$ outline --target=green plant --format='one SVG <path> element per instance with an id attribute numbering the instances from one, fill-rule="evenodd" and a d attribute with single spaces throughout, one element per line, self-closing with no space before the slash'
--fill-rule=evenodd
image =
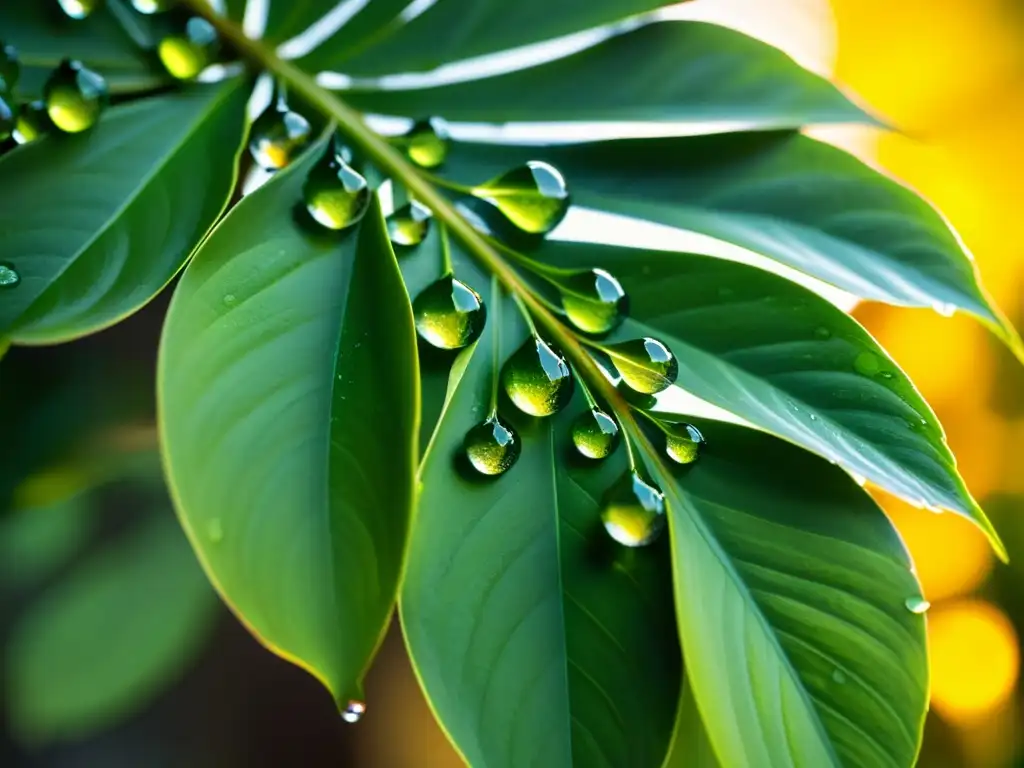
<path id="1" fill-rule="evenodd" d="M 263 40 L 243 35 L 239 0 L 217 15 L 198 0 L 150 17 L 113 0 L 77 24 L 47 16 L 41 3 L 0 9 L 0 34 L 19 48 L 23 66 L 14 94 L 30 100 L 66 55 L 103 74 L 118 103 L 91 125 L 103 85 L 63 66 L 57 106 L 51 79 L 48 114 L 63 127 L 0 158 L 0 334 L 16 345 L 64 342 L 115 323 L 157 294 L 187 261 L 164 326 L 157 382 L 165 472 L 184 528 L 213 585 L 261 642 L 322 680 L 348 721 L 363 715 L 362 682 L 397 598 L 409 651 L 436 715 L 470 765 L 912 765 L 917 754 L 928 695 L 923 599 L 898 534 L 851 474 L 921 505 L 971 518 L 1005 557 L 999 538 L 961 480 L 934 415 L 893 361 L 854 320 L 803 286 L 751 266 L 701 255 L 546 239 L 571 203 L 701 233 L 751 250 L 868 299 L 975 314 L 1019 353 L 1021 340 L 986 299 L 967 254 L 938 213 L 908 190 L 840 151 L 801 135 L 805 124 L 876 121 L 831 85 L 768 46 L 716 25 L 651 17 L 660 0 L 440 0 L 409 19 L 400 0 L 371 0 L 314 49 L 288 61 L 275 48 L 325 15 L 334 3 L 272 0 Z M 363 113 L 481 123 L 586 121 L 574 144 L 521 145 L 450 140 L 438 120 L 423 120 L 398 137 L 376 132 Z M 611 24 L 553 60 L 477 79 L 375 81 L 388 72 L 413 72 Z M 277 171 L 261 188 L 232 203 L 254 72 L 274 77 L 278 99 L 248 129 L 252 157 Z M 740 417 L 748 427 L 675 414 L 665 397 L 676 385 Z M 663 123 L 665 138 L 586 139 L 592 123 Z M 208 85 L 174 83 L 212 62 L 217 39 L 224 57 L 244 61 L 244 71 Z M 727 123 L 737 131 L 677 137 L 679 123 Z M 338 94 L 313 73 L 337 69 L 352 76 Z M 387 179 L 394 205 L 388 217 L 376 189 Z"/>

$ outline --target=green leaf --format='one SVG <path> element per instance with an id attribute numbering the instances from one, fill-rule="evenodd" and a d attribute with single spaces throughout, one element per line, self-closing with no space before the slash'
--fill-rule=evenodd
<path id="1" fill-rule="evenodd" d="M 7 703 L 13 729 L 22 741 L 34 743 L 81 737 L 104 728 L 138 708 L 176 679 L 202 646 L 216 614 L 216 601 L 183 537 L 168 517 L 151 520 L 125 539 L 108 545 L 40 597 L 14 625 L 6 655 Z"/>
<path id="2" fill-rule="evenodd" d="M 687 673 L 712 744 L 722 765 L 912 767 L 920 742 L 928 696 L 925 619 L 907 609 L 906 601 L 920 595 L 909 558 L 895 529 L 875 503 L 842 472 L 821 459 L 769 436 L 739 426 L 696 420 L 709 442 L 697 464 L 679 474 L 669 473 L 644 443 L 645 460 L 665 493 L 670 515 L 678 623 L 687 662 Z"/>
<path id="3" fill-rule="evenodd" d="M 666 0 L 560 0 L 556 11 L 546 0 L 520 0 L 510 3 L 499 0 L 440 0 L 407 22 L 398 15 L 409 4 L 390 0 L 373 0 L 360 16 L 369 16 L 361 22 L 358 15 L 352 24 L 377 33 L 362 37 L 355 34 L 360 27 L 347 34 L 347 25 L 335 36 L 300 61 L 306 70 L 337 69 L 353 75 L 366 76 L 429 70 L 444 64 L 556 38 L 608 24 L 666 5 Z M 443 47 L 436 44 L 439 39 L 445 40 Z"/>
<path id="4" fill-rule="evenodd" d="M 7 590 L 17 590 L 34 585 L 68 561 L 85 540 L 92 527 L 82 495 L 77 495 L 43 508 L 21 509 L 0 517 L 0 594 Z"/>
<path id="5" fill-rule="evenodd" d="M 762 428 L 794 442 L 917 504 L 952 510 L 977 523 L 1003 557 L 1006 553 L 993 528 L 961 479 L 936 417 L 901 370 L 857 322 L 809 290 L 776 275 L 739 263 L 697 255 L 574 243 L 547 242 L 535 256 L 564 267 L 603 267 L 619 279 L 630 298 L 630 316 L 612 339 L 653 336 L 668 344 L 679 360 L 678 386 Z"/>
<path id="6" fill-rule="evenodd" d="M 669 563 L 664 545 L 640 551 L 617 551 L 601 527 L 598 502 L 604 489 L 625 470 L 624 451 L 602 464 L 584 466 L 572 458 L 568 423 L 585 405 L 581 395 L 559 418 L 541 421 L 502 411 L 524 439 L 520 460 L 503 476 L 485 481 L 460 465 L 462 441 L 467 430 L 487 417 L 491 389 L 494 330 L 491 326 L 474 346 L 464 351 L 453 369 L 450 396 L 421 471 L 423 486 L 401 601 L 402 619 L 410 652 L 433 708 L 466 760 L 476 768 L 550 765 L 659 767 L 667 751 L 679 689 L 679 651 L 672 623 Z M 508 333 L 518 321 L 513 305 L 506 300 L 501 358 L 522 341 L 523 332 Z M 482 279 L 464 269 L 458 276 L 475 286 Z M 489 325 L 501 315 L 490 302 Z"/>
<path id="7" fill-rule="evenodd" d="M 212 581 L 242 620 L 269 648 L 316 674 L 341 704 L 361 696 L 361 681 L 387 624 L 397 590 L 413 497 L 419 415 L 415 335 L 409 302 L 384 227 L 379 203 L 375 202 L 359 228 L 338 240 L 308 233 L 295 215 L 306 174 L 323 152 L 325 140 L 312 147 L 304 157 L 236 206 L 205 242 L 181 279 L 165 324 L 158 373 L 158 402 L 166 469 L 183 524 Z"/>
<path id="8" fill-rule="evenodd" d="M 473 81 L 409 90 L 351 90 L 343 93 L 346 101 L 365 111 L 394 115 L 438 115 L 452 120 L 496 123 L 558 121 L 726 121 L 751 122 L 762 128 L 796 126 L 810 122 L 863 122 L 871 119 L 824 79 L 804 70 L 780 51 L 737 32 L 707 23 L 671 21 L 648 24 L 612 37 L 578 53 L 526 69 Z M 607 161 L 590 166 L 591 173 L 607 170 Z"/>
<path id="9" fill-rule="evenodd" d="M 507 147 L 479 144 L 454 144 L 445 173 L 477 183 L 528 159 L 547 160 L 565 175 L 575 205 L 622 214 L 709 235 L 763 254 L 862 297 L 900 305 L 963 309 L 995 325 L 1003 321 L 987 301 L 974 268 L 956 235 L 932 207 L 909 190 L 842 151 L 792 132 L 750 132 L 680 138 L 608 141 L 560 147 Z"/>
<path id="10" fill-rule="evenodd" d="M 0 261 L 13 265 L 22 278 L 18 287 L 5 292 L 0 309 L 0 332 L 16 343 L 49 343 L 70 339 L 111 325 L 145 304 L 171 279 L 224 208 L 235 182 L 236 151 L 242 137 L 248 88 L 238 79 L 213 86 L 191 88 L 178 94 L 147 99 L 110 110 L 92 131 L 73 136 L 52 136 L 20 148 L 0 158 Z"/>
<path id="11" fill-rule="evenodd" d="M 683 682 L 681 698 L 670 753 L 663 768 L 721 768 L 709 739 L 698 709 L 688 675 Z"/>
<path id="12" fill-rule="evenodd" d="M 104 76 L 113 93 L 147 90 L 168 82 L 169 76 L 149 57 L 133 43 L 116 21 L 109 9 L 102 7 L 84 20 L 72 20 L 61 13 L 55 3 L 35 1 L 29 2 L 5 2 L 0 9 L 0 26 L 4 42 L 12 44 L 17 48 L 22 70 L 16 93 L 22 99 L 39 97 L 47 77 L 64 57 L 80 60 Z"/>

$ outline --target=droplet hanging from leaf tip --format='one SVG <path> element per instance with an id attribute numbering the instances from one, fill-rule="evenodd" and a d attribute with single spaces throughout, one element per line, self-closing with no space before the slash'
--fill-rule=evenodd
<path id="1" fill-rule="evenodd" d="M 366 712 L 366 706 L 364 702 L 357 700 L 349 700 L 341 712 L 342 719 L 347 723 L 353 724 L 359 722 Z"/>
<path id="2" fill-rule="evenodd" d="M 619 281 L 612 275 L 603 269 L 596 268 L 577 272 L 555 280 L 560 290 L 562 305 L 570 322 L 579 330 L 589 334 L 600 335 L 606 334 L 618 327 L 628 314 L 629 300 Z"/>
<path id="3" fill-rule="evenodd" d="M 0 263 L 0 288 L 12 288 L 17 286 L 21 280 L 20 275 L 11 263 Z"/>
<path id="4" fill-rule="evenodd" d="M 180 80 L 192 80 L 208 65 L 214 60 L 219 43 L 216 31 L 212 24 L 202 17 L 194 16 L 185 21 L 180 31 L 163 38 L 158 45 L 157 50 L 158 56 L 168 73 Z"/>
<path id="5" fill-rule="evenodd" d="M 337 231 L 352 227 L 362 219 L 369 207 L 371 194 L 367 180 L 346 162 L 344 150 L 332 140 L 322 157 L 310 171 L 303 187 L 303 196 L 307 211 L 314 220 L 323 227 Z"/>
<path id="6" fill-rule="evenodd" d="M 447 124 L 443 119 L 436 117 L 418 120 L 405 134 L 393 140 L 415 164 L 425 169 L 433 169 L 442 165 L 447 157 L 450 141 L 450 137 Z"/>
<path id="7" fill-rule="evenodd" d="M 77 20 L 81 20 L 86 18 L 100 5 L 100 0 L 57 0 L 60 7 L 65 14 L 72 19 Z M 39 2 L 39 0 L 29 0 L 32 2 Z"/>
<path id="8" fill-rule="evenodd" d="M 931 603 L 919 595 L 914 595 L 909 597 L 905 601 L 905 606 L 907 610 L 916 615 L 920 615 L 925 614 L 931 607 Z"/>
<path id="9" fill-rule="evenodd" d="M 674 462 L 684 465 L 691 464 L 697 461 L 706 443 L 705 439 L 699 429 L 691 424 L 678 423 L 664 425 L 666 430 L 666 445 L 665 452 Z"/>
<path id="10" fill-rule="evenodd" d="M 617 542 L 627 547 L 637 547 L 649 545 L 658 539 L 666 526 L 664 495 L 659 489 L 645 481 L 636 471 L 628 471 L 605 492 L 601 516 L 606 532 Z"/>
<path id="11" fill-rule="evenodd" d="M 77 133 L 89 129 L 96 123 L 108 100 L 108 88 L 104 78 L 78 61 L 64 59 L 48 78 L 44 88 L 44 97 L 49 118 L 59 130 L 69 133 Z"/>
<path id="12" fill-rule="evenodd" d="M 292 162 L 311 140 L 312 130 L 310 123 L 303 115 L 288 108 L 281 96 L 276 96 L 271 104 L 256 118 L 250 129 L 249 150 L 254 160 L 263 168 L 270 171 L 280 170 Z"/>
<path id="13" fill-rule="evenodd" d="M 391 242 L 396 245 L 408 247 L 420 244 L 426 237 L 433 214 L 431 209 L 414 199 L 396 210 L 387 217 L 387 228 Z"/>
<path id="14" fill-rule="evenodd" d="M 539 161 L 530 161 L 526 164 L 511 170 L 473 189 L 473 195 L 491 203 L 517 228 L 529 234 L 542 235 L 551 231 L 560 223 L 568 210 L 570 200 L 567 186 L 562 174 L 552 165 Z"/>
<path id="15" fill-rule="evenodd" d="M 494 413 L 490 418 L 470 429 L 465 436 L 463 446 L 467 459 L 475 471 L 486 476 L 494 476 L 502 474 L 512 467 L 518 459 L 521 451 L 521 443 L 517 432 Z"/>
<path id="16" fill-rule="evenodd" d="M 413 302 L 413 312 L 418 335 L 428 343 L 440 349 L 454 350 L 464 348 L 478 339 L 486 325 L 486 307 L 478 293 L 461 281 L 451 276 L 447 275 L 424 289 Z"/>
<path id="17" fill-rule="evenodd" d="M 12 136 L 18 144 L 27 144 L 40 138 L 52 129 L 53 125 L 49 117 L 45 102 L 39 100 L 31 102 L 25 102 L 20 105 Z"/>
<path id="18" fill-rule="evenodd" d="M 540 417 L 550 416 L 564 408 L 571 399 L 574 388 L 572 375 L 564 358 L 539 337 L 531 337 L 504 363 L 501 373 L 501 380 L 506 393 L 517 408 L 530 415 Z"/>
<path id="19" fill-rule="evenodd" d="M 665 344 L 656 339 L 645 337 L 608 346 L 603 348 L 625 383 L 631 389 L 642 394 L 654 395 L 663 391 L 675 383 L 678 375 L 678 360 Z"/>
<path id="20" fill-rule="evenodd" d="M 612 416 L 597 408 L 593 408 L 583 412 L 574 421 L 572 427 L 572 438 L 575 448 L 584 457 L 597 460 L 603 459 L 613 453 L 621 440 L 620 428 Z"/>

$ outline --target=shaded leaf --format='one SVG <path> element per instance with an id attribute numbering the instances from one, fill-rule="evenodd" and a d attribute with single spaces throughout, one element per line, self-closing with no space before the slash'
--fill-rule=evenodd
<path id="1" fill-rule="evenodd" d="M 20 589 L 33 585 L 46 577 L 69 559 L 85 540 L 91 529 L 91 522 L 84 504 L 84 500 L 80 494 L 43 508 L 21 509 L 0 518 L 0 592 Z"/>
<path id="2" fill-rule="evenodd" d="M 159 413 L 167 473 L 183 524 L 211 580 L 244 623 L 271 649 L 309 670 L 328 687 L 341 704 L 361 696 L 361 680 L 388 621 L 397 588 L 412 503 L 419 411 L 414 329 L 408 300 L 386 233 L 378 202 L 374 202 L 360 227 L 339 239 L 306 230 L 296 217 L 305 175 L 323 152 L 322 140 L 301 159 L 241 202 L 212 233 L 182 277 L 165 324 L 159 364 Z"/>
<path id="3" fill-rule="evenodd" d="M 242 137 L 247 89 L 239 79 L 112 108 L 94 129 L 79 135 L 49 137 L 17 149 L 0 160 L 0 258 L 18 271 L 22 282 L 14 289 L 5 291 L 0 308 L 0 332 L 18 343 L 48 343 L 70 339 L 112 324 L 142 306 L 169 281 L 224 208 L 235 181 L 236 150 Z"/>

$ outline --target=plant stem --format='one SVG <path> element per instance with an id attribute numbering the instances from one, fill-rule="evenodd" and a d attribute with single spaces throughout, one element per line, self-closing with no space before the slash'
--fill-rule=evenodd
<path id="1" fill-rule="evenodd" d="M 491 392 L 489 412 L 489 419 L 497 416 L 498 396 L 498 388 L 501 354 L 501 327 L 503 318 L 500 312 L 493 312 L 492 346 Z M 497 275 L 492 275 L 491 296 L 492 307 L 501 307 L 501 287 Z"/>
<path id="2" fill-rule="evenodd" d="M 441 255 L 442 259 L 441 274 L 442 277 L 450 275 L 454 276 L 454 271 L 451 257 L 450 246 L 447 229 L 443 223 L 439 223 L 439 231 L 441 246 Z"/>

